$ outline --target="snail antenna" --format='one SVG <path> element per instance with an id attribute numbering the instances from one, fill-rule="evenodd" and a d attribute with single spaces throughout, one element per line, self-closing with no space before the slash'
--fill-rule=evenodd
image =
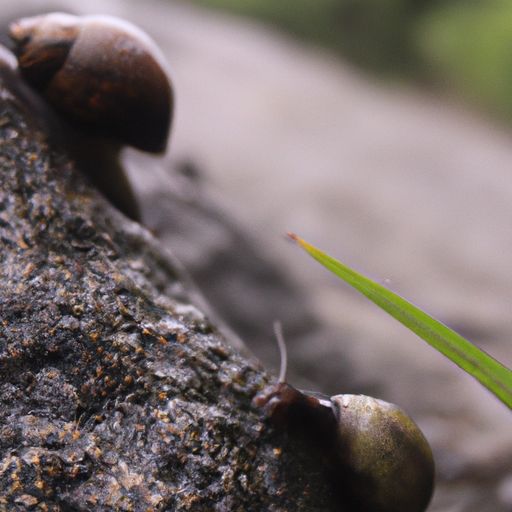
<path id="1" fill-rule="evenodd" d="M 280 371 L 278 381 L 280 383 L 284 383 L 286 379 L 287 365 L 287 351 L 282 329 L 282 325 L 279 321 L 275 321 L 273 325 L 274 331 L 278 346 L 280 354 Z"/>

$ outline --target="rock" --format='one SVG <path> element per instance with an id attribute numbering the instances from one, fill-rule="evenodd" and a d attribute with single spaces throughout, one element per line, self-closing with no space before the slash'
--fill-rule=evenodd
<path id="1" fill-rule="evenodd" d="M 146 230 L 117 213 L 88 183 L 62 151 L 52 145 L 32 115 L 33 107 L 17 99 L 16 78 L 2 69 L 0 91 L 0 510 L 109 510 L 236 510 L 337 511 L 341 508 L 326 480 L 322 464 L 300 439 L 287 438 L 266 425 L 250 400 L 270 380 L 257 363 L 241 357 L 224 339 L 193 302 L 178 269 Z"/>

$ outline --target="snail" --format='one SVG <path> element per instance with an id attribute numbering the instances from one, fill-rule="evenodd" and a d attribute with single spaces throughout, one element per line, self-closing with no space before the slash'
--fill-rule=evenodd
<path id="1" fill-rule="evenodd" d="M 146 152 L 159 153 L 166 149 L 173 109 L 173 91 L 163 58 L 158 48 L 144 32 L 127 22 L 108 16 L 75 16 L 59 12 L 17 20 L 9 26 L 9 34 L 13 42 L 13 51 L 17 58 L 20 75 L 80 134 L 67 138 L 67 145 L 75 159 L 109 199 L 130 217 L 138 219 L 139 215 L 135 199 L 118 159 L 121 145 L 130 145 Z"/>
<path id="2" fill-rule="evenodd" d="M 286 349 L 280 324 L 274 324 L 275 332 L 281 355 L 281 368 L 278 382 L 266 389 L 255 397 L 254 404 L 262 408 L 271 422 L 279 428 L 300 432 L 309 437 L 328 465 L 333 483 L 358 511 L 373 512 L 423 512 L 429 504 L 433 490 L 434 474 L 433 456 L 428 442 L 419 428 L 405 412 L 394 404 L 363 395 L 338 395 L 327 397 L 298 390 L 286 382 Z"/>

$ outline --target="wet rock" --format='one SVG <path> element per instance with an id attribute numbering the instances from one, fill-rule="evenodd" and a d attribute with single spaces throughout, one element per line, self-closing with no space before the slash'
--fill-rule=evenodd
<path id="1" fill-rule="evenodd" d="M 0 510 L 133 510 L 284 511 L 339 510 L 320 463 L 302 442 L 269 429 L 250 400 L 269 380 L 258 365 L 236 354 L 193 302 L 179 272 L 149 233 L 114 210 L 85 180 L 61 151 L 51 145 L 32 118 L 30 105 L 20 102 L 7 85 L 16 81 L 2 70 L 0 88 Z"/>

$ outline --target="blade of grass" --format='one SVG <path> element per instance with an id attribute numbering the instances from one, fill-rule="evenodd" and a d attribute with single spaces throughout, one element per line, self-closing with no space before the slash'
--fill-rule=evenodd
<path id="1" fill-rule="evenodd" d="M 512 371 L 448 327 L 430 316 L 406 300 L 379 284 L 358 273 L 347 266 L 318 249 L 293 233 L 287 235 L 310 255 L 325 267 L 368 298 L 472 376 L 493 393 L 512 410 Z"/>

